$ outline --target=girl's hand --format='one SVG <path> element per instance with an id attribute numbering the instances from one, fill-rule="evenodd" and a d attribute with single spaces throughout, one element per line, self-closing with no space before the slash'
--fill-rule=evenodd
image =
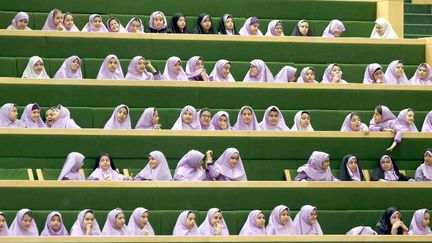
<path id="1" fill-rule="evenodd" d="M 381 84 L 382 83 L 382 79 L 377 79 L 376 82 L 377 84 Z"/>
<path id="2" fill-rule="evenodd" d="M 390 147 L 386 149 L 388 151 L 392 151 L 397 145 L 396 141 L 395 143 L 394 141 Z"/>
<path id="3" fill-rule="evenodd" d="M 340 80 L 340 76 L 337 74 L 332 77 L 332 82 L 331 80 L 332 83 L 336 83 Z"/>
<path id="4" fill-rule="evenodd" d="M 154 130 L 161 130 L 161 126 L 163 125 L 160 124 L 155 124 L 154 126 Z"/>
<path id="5" fill-rule="evenodd" d="M 141 233 L 144 235 L 148 235 L 148 233 L 149 233 L 147 229 L 147 225 L 145 225 L 142 230 Z"/>
<path id="6" fill-rule="evenodd" d="M 213 153 L 213 151 L 212 150 L 208 150 L 206 153 L 206 163 L 212 163 L 213 161 L 213 157 L 212 159 Z"/>
<path id="7" fill-rule="evenodd" d="M 220 222 L 217 222 L 214 227 L 216 231 L 215 234 L 217 235 L 221 235 L 222 231 L 222 226 Z"/>
<path id="8" fill-rule="evenodd" d="M 394 135 L 396 133 L 394 129 L 388 128 L 384 128 L 383 131 L 388 132 L 392 132 Z"/>
<path id="9" fill-rule="evenodd" d="M 90 235 L 91 234 L 92 226 L 94 225 L 90 224 L 87 224 L 86 227 L 86 235 Z"/>
<path id="10" fill-rule="evenodd" d="M 367 126 L 364 126 L 361 130 L 365 135 L 369 134 L 369 130 Z"/>
<path id="11" fill-rule="evenodd" d="M 64 29 L 64 27 L 62 23 L 60 22 L 56 27 L 57 30 L 59 31 L 63 31 Z"/>

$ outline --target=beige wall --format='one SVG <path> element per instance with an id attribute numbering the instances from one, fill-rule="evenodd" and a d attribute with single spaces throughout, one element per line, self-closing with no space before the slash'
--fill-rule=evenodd
<path id="1" fill-rule="evenodd" d="M 402 0 L 377 0 L 377 18 L 379 17 L 383 17 L 387 19 L 391 23 L 393 28 L 398 35 L 399 37 L 403 37 L 404 29 L 404 1 Z"/>

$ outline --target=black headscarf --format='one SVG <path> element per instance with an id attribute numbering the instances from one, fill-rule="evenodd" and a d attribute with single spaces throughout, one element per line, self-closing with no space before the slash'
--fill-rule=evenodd
<path id="1" fill-rule="evenodd" d="M 394 171 L 396 175 L 399 178 L 398 181 L 407 181 L 413 178 L 404 175 L 400 173 L 395 160 L 390 156 L 388 155 L 383 155 L 378 162 L 376 169 L 373 172 L 371 176 L 371 181 L 377 181 L 381 179 L 385 179 L 385 175 L 384 171 L 381 166 L 381 159 L 385 158 L 384 157 L 384 156 L 388 156 L 390 159 L 392 163 Z"/>
<path id="2" fill-rule="evenodd" d="M 178 20 L 182 17 L 186 17 L 181 13 L 177 13 L 172 16 L 171 27 L 169 31 L 170 33 L 174 33 L 185 34 L 190 33 L 188 29 L 187 30 L 187 25 L 186 23 L 185 27 L 183 31 L 181 31 L 177 24 Z"/>
<path id="3" fill-rule="evenodd" d="M 239 33 L 236 30 L 234 20 L 232 16 L 233 15 L 228 14 L 224 14 L 221 19 L 220 23 L 219 24 L 218 32 L 221 34 L 227 34 L 225 22 L 226 22 L 228 18 L 231 18 L 233 21 L 233 31 L 232 29 L 233 35 L 237 35 Z"/>
<path id="4" fill-rule="evenodd" d="M 380 220 L 377 222 L 375 231 L 379 234 L 384 235 L 390 235 L 391 233 L 392 225 L 390 221 L 391 216 L 396 212 L 400 212 L 397 208 L 391 207 L 389 208 L 387 208 L 383 215 L 382 215 Z M 397 235 L 401 235 L 403 234 L 403 230 L 400 226 L 398 229 Z"/>
<path id="5" fill-rule="evenodd" d="M 291 36 L 305 36 L 301 34 L 299 28 L 299 24 L 303 22 L 307 22 L 309 24 L 309 28 L 307 33 L 306 36 L 313 36 L 312 28 L 311 27 L 310 23 L 306 20 L 301 20 L 296 24 L 295 25 L 295 26 L 291 34 Z"/>
<path id="6" fill-rule="evenodd" d="M 197 24 L 195 28 L 194 33 L 199 34 L 215 34 L 215 32 L 213 28 L 213 23 L 209 30 L 206 33 L 203 29 L 201 25 L 201 23 L 205 17 L 209 17 L 210 19 L 210 21 L 212 21 L 211 16 L 209 14 L 203 13 L 201 14 L 200 14 L 197 20 Z"/>
<path id="7" fill-rule="evenodd" d="M 364 174 L 363 176 L 362 170 L 360 166 L 360 163 L 356 156 L 352 155 L 353 154 L 349 154 L 345 156 L 344 157 L 340 166 L 340 170 L 338 174 L 337 178 L 342 181 L 352 181 L 352 179 L 347 168 L 347 164 L 350 157 L 354 156 L 357 160 L 357 164 L 360 176 L 361 181 L 365 181 Z"/>
<path id="8" fill-rule="evenodd" d="M 106 156 L 108 157 L 110 161 L 110 165 L 113 170 L 116 170 L 116 168 L 113 160 L 111 156 L 107 153 L 103 153 L 99 154 L 96 158 L 96 159 L 93 171 L 97 169 L 98 167 L 99 169 L 99 163 L 102 156 Z"/>

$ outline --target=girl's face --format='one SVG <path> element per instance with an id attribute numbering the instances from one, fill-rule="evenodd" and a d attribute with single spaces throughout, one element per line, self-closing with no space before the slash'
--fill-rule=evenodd
<path id="1" fill-rule="evenodd" d="M 378 109 L 375 109 L 373 118 L 375 123 L 377 123 L 377 124 L 382 122 L 383 118 L 382 119 L 382 114 L 381 114 L 376 110 Z"/>
<path id="2" fill-rule="evenodd" d="M 186 222 L 187 227 L 190 229 L 192 229 L 195 225 L 196 221 L 196 217 L 195 213 L 191 212 L 190 212 L 187 217 Z"/>
<path id="3" fill-rule="evenodd" d="M 195 65 L 195 70 L 197 70 L 204 67 L 204 63 L 202 59 L 198 59 Z"/>
<path id="4" fill-rule="evenodd" d="M 110 167 L 110 160 L 108 156 L 104 155 L 100 158 L 99 164 L 99 168 L 101 168 L 103 170 L 108 170 Z"/>
<path id="5" fill-rule="evenodd" d="M 117 228 L 121 228 L 119 229 L 123 228 L 124 224 L 125 226 L 125 217 L 124 213 L 121 212 L 117 214 L 116 219 L 116 224 Z"/>
<path id="6" fill-rule="evenodd" d="M 76 59 L 72 61 L 70 67 L 72 71 L 77 71 L 80 66 L 80 60 L 78 59 Z"/>
<path id="7" fill-rule="evenodd" d="M 315 208 L 310 214 L 309 217 L 309 221 L 311 225 L 316 223 L 317 221 L 317 212 Z"/>
<path id="8" fill-rule="evenodd" d="M 393 167 L 392 163 L 390 159 L 386 157 L 387 158 L 385 158 L 380 162 L 381 168 L 385 171 L 390 171 Z"/>
<path id="9" fill-rule="evenodd" d="M 229 161 L 229 165 L 232 167 L 235 167 L 237 164 L 239 160 L 239 154 L 237 153 L 233 153 L 230 157 Z"/>
<path id="10" fill-rule="evenodd" d="M 395 69 L 395 73 L 397 77 L 401 77 L 404 73 L 404 67 L 402 63 L 398 63 Z"/>
<path id="11" fill-rule="evenodd" d="M 54 229 L 54 231 L 58 231 L 61 227 L 61 221 L 59 216 L 58 215 L 54 215 L 51 219 L 50 226 L 51 224 L 52 229 Z"/>
<path id="12" fill-rule="evenodd" d="M 57 14 L 56 12 L 53 18 L 54 18 L 54 23 L 56 26 L 62 23 L 63 21 L 63 17 L 61 12 L 57 12 Z"/>
<path id="13" fill-rule="evenodd" d="M 201 112 L 200 117 L 200 123 L 205 126 L 208 126 L 210 124 L 211 118 L 211 113 L 209 111 L 205 110 L 206 111 Z"/>
<path id="14" fill-rule="evenodd" d="M 331 75 L 332 77 L 337 76 L 341 77 L 340 76 L 341 71 L 339 66 L 335 65 L 334 65 L 331 70 Z"/>
<path id="15" fill-rule="evenodd" d="M 0 213 L 0 232 L 4 227 L 5 223 L 5 219 L 4 215 L 1 215 Z"/>
<path id="16" fill-rule="evenodd" d="M 67 14 L 64 19 L 63 22 L 65 27 L 69 29 L 73 27 L 74 23 L 74 20 L 72 15 L 68 14 Z"/>
<path id="17" fill-rule="evenodd" d="M 309 126 L 310 124 L 310 117 L 308 113 L 303 113 L 302 115 L 301 113 L 300 122 L 301 127 L 305 128 Z"/>
<path id="18" fill-rule="evenodd" d="M 152 118 L 152 124 L 154 125 L 158 124 L 159 120 L 159 117 L 158 112 L 159 111 L 155 110 L 153 115 Z"/>
<path id="19" fill-rule="evenodd" d="M 323 161 L 321 166 L 323 170 L 327 170 L 329 168 L 330 164 L 330 161 L 328 156 L 324 161 Z"/>
<path id="20" fill-rule="evenodd" d="M 395 222 L 400 221 L 401 217 L 400 213 L 395 213 L 390 219 L 390 223 L 393 225 Z"/>
<path id="21" fill-rule="evenodd" d="M 87 225 L 93 225 L 94 220 L 95 218 L 94 219 L 94 214 L 91 212 L 87 212 L 86 214 L 85 212 L 83 223 L 84 228 L 86 229 L 87 227 Z"/>
<path id="22" fill-rule="evenodd" d="M 332 32 L 335 38 L 336 37 L 340 37 L 342 34 L 342 32 L 338 29 L 340 28 L 335 27 L 332 31 Z"/>
<path id="23" fill-rule="evenodd" d="M 149 213 L 147 212 L 145 212 L 140 216 L 139 223 L 142 229 L 143 228 L 146 226 L 146 225 L 148 221 L 148 219 Z"/>
<path id="24" fill-rule="evenodd" d="M 426 228 L 427 227 L 429 227 L 430 221 L 430 216 L 429 212 L 427 212 L 424 214 L 424 218 L 422 222 L 422 226 Z M 1 222 L 1 218 L 0 220 Z"/>
<path id="25" fill-rule="evenodd" d="M 125 121 L 125 118 L 126 120 L 128 114 L 128 110 L 124 107 L 120 108 L 117 112 L 117 119 L 119 123 L 120 121 L 120 123 L 124 121 Z"/>
<path id="26" fill-rule="evenodd" d="M 279 113 L 276 111 L 270 111 L 269 115 L 268 116 L 269 123 L 272 125 L 277 125 L 279 118 Z"/>
<path id="27" fill-rule="evenodd" d="M 421 66 L 418 71 L 418 74 L 421 80 L 425 80 L 427 78 L 428 72 L 426 67 L 422 66 Z"/>
<path id="28" fill-rule="evenodd" d="M 217 223 L 221 223 L 222 221 L 222 214 L 221 212 L 217 212 L 212 216 L 210 224 L 211 223 L 214 227 Z"/>
<path id="29" fill-rule="evenodd" d="M 28 229 L 31 225 L 33 219 L 30 215 L 26 214 L 22 217 L 21 223 L 22 227 L 26 229 Z"/>
<path id="30" fill-rule="evenodd" d="M 412 111 L 408 111 L 407 115 L 406 116 L 406 123 L 408 124 L 412 124 L 414 121 L 414 112 Z"/>
<path id="31" fill-rule="evenodd" d="M 258 74 L 258 69 L 255 65 L 251 65 L 250 68 L 249 73 L 250 71 L 250 76 L 252 77 L 256 77 Z"/>
<path id="32" fill-rule="evenodd" d="M 280 214 L 280 222 L 282 225 L 286 225 L 288 223 L 289 217 L 289 213 L 287 209 L 283 210 Z"/>
<path id="33" fill-rule="evenodd" d="M 177 22 L 177 25 L 181 31 L 182 30 L 185 28 L 186 24 L 186 20 L 184 16 L 183 16 L 179 18 Z"/>
<path id="34" fill-rule="evenodd" d="M 136 68 L 139 73 L 143 73 L 145 70 L 145 60 L 143 59 L 139 59 L 138 63 L 137 64 Z"/>
<path id="35" fill-rule="evenodd" d="M 37 61 L 34 65 L 33 68 L 36 73 L 36 74 L 40 74 L 44 69 L 44 65 L 41 61 Z"/>
<path id="36" fill-rule="evenodd" d="M 21 19 L 23 20 L 19 20 L 17 23 L 18 28 L 22 30 L 24 30 L 28 25 L 28 21 L 25 19 Z"/>
<path id="37" fill-rule="evenodd" d="M 357 160 L 358 159 L 354 158 L 352 159 L 347 163 L 348 167 L 352 173 L 356 172 L 358 168 L 358 165 Z"/>
<path id="38" fill-rule="evenodd" d="M 260 228 L 264 227 L 265 223 L 265 218 L 263 213 L 259 213 L 256 218 L 255 221 L 256 226 Z"/>
<path id="39" fill-rule="evenodd" d="M 375 25 L 375 30 L 381 37 L 384 33 L 384 29 L 382 25 L 376 24 Z"/>
<path id="40" fill-rule="evenodd" d="M 157 162 L 156 158 L 152 156 L 149 156 L 148 161 L 149 159 L 148 163 L 149 163 L 151 168 L 154 169 L 156 168 L 158 163 Z"/>
<path id="41" fill-rule="evenodd" d="M 48 124 L 48 125 L 52 125 L 53 122 L 56 121 L 59 115 L 59 112 L 56 110 L 52 109 L 48 109 L 46 112 L 46 117 L 45 117 Z"/>
<path id="42" fill-rule="evenodd" d="M 373 77 L 375 81 L 382 80 L 383 74 L 383 73 L 382 69 L 378 69 L 373 73 Z"/>
<path id="43" fill-rule="evenodd" d="M 164 19 L 159 13 L 158 16 L 157 14 L 153 20 L 153 24 L 156 29 L 162 29 L 162 28 L 164 24 Z"/>
<path id="44" fill-rule="evenodd" d="M 426 164 L 431 165 L 432 165 L 432 156 L 428 153 L 427 152 L 424 156 L 424 160 Z"/>
<path id="45" fill-rule="evenodd" d="M 208 17 L 206 17 L 201 23 L 201 27 L 206 31 L 208 31 L 211 27 L 212 23 L 210 18 Z"/>
<path id="46" fill-rule="evenodd" d="M 191 112 L 188 110 L 187 110 L 183 113 L 182 117 L 183 121 L 187 124 L 191 124 L 193 121 L 193 116 L 192 112 Z"/>
<path id="47" fill-rule="evenodd" d="M 130 26 L 130 31 L 133 32 L 139 32 L 141 28 L 141 23 L 139 21 L 135 20 L 133 20 Z"/>
<path id="48" fill-rule="evenodd" d="M 306 36 L 308 32 L 309 28 L 309 26 L 308 22 L 301 22 L 299 30 L 300 34 Z"/>
<path id="49" fill-rule="evenodd" d="M 279 36 L 283 33 L 283 29 L 282 25 L 278 24 L 277 26 L 276 24 L 275 30 L 274 30 L 276 35 Z"/>
<path id="50" fill-rule="evenodd" d="M 250 124 L 250 123 L 252 119 L 252 111 L 250 109 L 246 108 L 242 111 L 241 115 L 242 119 L 245 124 Z"/>
<path id="51" fill-rule="evenodd" d="M 229 129 L 228 128 L 228 118 L 224 115 L 223 115 L 219 117 L 217 121 L 218 126 L 223 130 Z"/>
<path id="52" fill-rule="evenodd" d="M 360 131 L 361 127 L 361 121 L 359 116 L 357 115 L 353 115 L 351 119 L 350 120 L 350 128 L 354 131 Z"/>
<path id="53" fill-rule="evenodd" d="M 249 30 L 252 35 L 253 35 L 257 34 L 259 27 L 259 23 L 255 23 L 255 24 L 250 25 Z"/>
<path id="54" fill-rule="evenodd" d="M 10 121 L 15 122 L 13 121 L 17 120 L 18 114 L 17 107 L 13 106 L 11 110 L 9 115 Z"/>
<path id="55" fill-rule="evenodd" d="M 231 65 L 232 64 L 228 63 L 224 65 L 222 69 L 222 72 L 221 73 L 223 78 L 227 78 L 230 73 Z"/>
<path id="56" fill-rule="evenodd" d="M 93 26 L 97 29 L 100 29 L 102 25 L 101 19 L 102 18 L 98 16 L 94 18 L 93 18 L 92 22 Z"/>
<path id="57" fill-rule="evenodd" d="M 182 66 L 181 68 L 181 64 L 182 63 L 178 62 L 174 65 L 174 69 L 173 70 L 175 74 L 179 74 L 181 72 Z"/>
<path id="58" fill-rule="evenodd" d="M 232 31 L 234 28 L 234 22 L 232 18 L 230 17 L 226 19 L 225 24 L 225 28 L 228 30 Z"/>
<path id="59" fill-rule="evenodd" d="M 312 69 L 308 69 L 306 72 L 305 76 L 305 80 L 303 81 L 308 82 L 313 82 L 315 79 L 315 75 L 313 70 Z"/>
<path id="60" fill-rule="evenodd" d="M 119 32 L 120 28 L 120 26 L 117 20 L 116 19 L 112 19 L 109 23 L 109 25 L 111 32 Z"/>
<path id="61" fill-rule="evenodd" d="M 108 70 L 111 72 L 115 72 L 117 68 L 118 64 L 117 60 L 115 59 L 117 58 L 113 58 L 109 59 L 109 60 L 107 64 Z"/>

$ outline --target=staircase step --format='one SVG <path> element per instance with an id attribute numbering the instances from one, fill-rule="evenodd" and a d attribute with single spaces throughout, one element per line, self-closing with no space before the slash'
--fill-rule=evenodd
<path id="1" fill-rule="evenodd" d="M 419 38 L 430 37 L 430 35 L 414 34 L 406 34 L 405 33 L 404 38 Z"/>
<path id="2" fill-rule="evenodd" d="M 404 13 L 411 13 L 426 14 L 430 14 L 432 13 L 431 9 L 431 5 L 421 4 L 409 4 L 405 3 L 404 6 Z"/>
<path id="3" fill-rule="evenodd" d="M 432 14 L 413 14 L 405 13 L 404 16 L 404 20 L 405 24 L 432 24 Z"/>
<path id="4" fill-rule="evenodd" d="M 431 35 L 432 37 L 432 25 L 422 24 L 404 24 L 404 32 L 407 34 L 420 34 Z"/>

